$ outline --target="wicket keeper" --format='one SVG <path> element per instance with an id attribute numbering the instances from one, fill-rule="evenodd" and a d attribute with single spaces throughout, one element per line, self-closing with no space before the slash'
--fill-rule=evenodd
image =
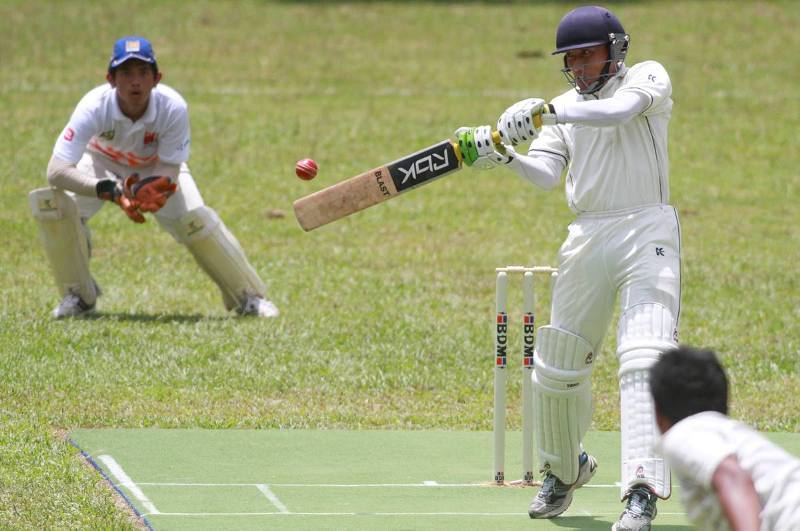
<path id="1" fill-rule="evenodd" d="M 76 317 L 93 310 L 101 290 L 90 273 L 89 264 L 91 249 L 88 221 L 107 203 L 115 203 L 135 223 L 145 223 L 144 212 L 150 212 L 165 231 L 189 250 L 199 265 L 219 287 L 226 308 L 244 315 L 271 317 L 278 315 L 276 306 L 265 297 L 265 285 L 248 261 L 240 245 L 213 209 L 205 205 L 187 165 L 190 151 L 190 129 L 187 105 L 178 92 L 160 82 L 162 77 L 151 42 L 142 37 L 130 36 L 115 41 L 106 76 L 107 83 L 92 89 L 80 101 L 56 142 L 47 170 L 48 187 L 35 190 L 29 194 L 31 208 L 62 300 L 52 313 L 55 318 Z"/>
<path id="2" fill-rule="evenodd" d="M 568 12 L 557 26 L 555 54 L 564 58 L 562 72 L 572 87 L 548 103 L 539 98 L 528 98 L 513 105 L 501 114 L 496 126 L 503 145 L 496 148 L 489 125 L 455 131 L 466 164 L 485 169 L 506 166 L 530 182 L 548 191 L 557 185 L 566 172 L 566 200 L 576 216 L 558 253 L 558 274 L 552 293 L 551 324 L 537 330 L 533 379 L 539 461 L 544 475 L 541 489 L 529 507 L 530 518 L 553 518 L 563 513 L 572 502 L 573 491 L 587 483 L 595 473 L 598 462 L 581 447 L 592 418 L 591 371 L 613 316 L 615 300 L 619 297 L 620 315 L 617 331 L 621 409 L 621 497 L 626 505 L 613 529 L 617 531 L 649 531 L 658 499 L 670 497 L 670 470 L 656 449 L 657 431 L 649 389 L 649 369 L 664 351 L 676 346 L 681 294 L 680 230 L 677 210 L 669 204 L 668 126 L 673 106 L 671 80 L 665 68 L 654 60 L 626 66 L 630 38 L 619 19 L 605 7 L 585 6 Z M 531 142 L 526 154 L 516 153 L 515 147 Z"/>

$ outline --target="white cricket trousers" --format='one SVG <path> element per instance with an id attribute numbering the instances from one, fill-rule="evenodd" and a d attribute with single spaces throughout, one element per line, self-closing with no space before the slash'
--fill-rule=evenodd
<path id="1" fill-rule="evenodd" d="M 675 321 L 673 339 L 677 341 L 681 280 L 680 229 L 676 210 L 670 205 L 656 205 L 618 213 L 580 215 L 568 226 L 568 236 L 559 250 L 558 263 L 559 274 L 553 288 L 551 324 L 579 335 L 586 339 L 598 354 L 613 315 L 615 299 L 619 292 L 621 316 L 629 308 L 642 303 L 658 303 L 670 310 Z"/>
<path id="2" fill-rule="evenodd" d="M 153 214 L 160 225 L 178 241 L 182 241 L 178 230 L 178 222 L 183 215 L 192 210 L 204 206 L 204 202 L 187 165 L 183 163 L 180 167 L 178 179 L 178 190 L 169 198 L 164 206 Z M 141 179 L 150 176 L 149 171 L 154 167 L 148 166 L 133 168 L 118 164 L 101 155 L 90 152 L 86 152 L 77 165 L 78 169 L 99 179 L 105 179 L 109 178 L 106 172 L 110 171 L 124 178 L 134 172 L 139 172 Z M 87 220 L 96 214 L 107 202 L 98 198 L 73 194 L 78 206 L 81 218 Z"/>

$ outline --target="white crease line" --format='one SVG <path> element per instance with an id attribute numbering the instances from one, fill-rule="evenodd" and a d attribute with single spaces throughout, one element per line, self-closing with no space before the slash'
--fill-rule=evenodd
<path id="1" fill-rule="evenodd" d="M 116 462 L 112 456 L 108 455 L 101 455 L 97 458 L 104 463 L 111 474 L 116 478 L 118 486 L 122 486 L 128 489 L 131 493 L 143 506 L 149 514 L 161 514 L 152 502 L 147 497 L 139 487 L 125 472 L 120 465 Z"/>
<path id="2" fill-rule="evenodd" d="M 256 486 L 266 497 L 278 510 L 281 513 L 287 514 L 291 512 L 288 509 L 280 500 L 270 489 L 268 485 L 264 484 L 257 484 Z"/>
<path id="3" fill-rule="evenodd" d="M 273 487 L 312 488 L 423 488 L 503 488 L 487 483 L 440 483 L 431 480 L 427 480 L 420 483 L 400 483 L 396 484 L 390 483 L 356 484 L 312 484 L 290 483 L 269 483 Z M 257 487 L 261 484 L 253 483 L 211 483 L 167 482 L 139 482 L 138 485 L 147 486 L 178 487 Z M 581 488 L 620 488 L 620 483 L 614 484 L 587 484 Z"/>
<path id="4" fill-rule="evenodd" d="M 169 513 L 153 513 L 159 516 L 199 517 L 218 516 L 341 516 L 381 516 L 414 517 L 459 516 L 489 517 L 508 516 L 518 517 L 522 515 L 527 515 L 527 512 L 292 512 L 288 513 L 266 512 L 221 512 L 217 513 L 211 512 L 194 513 L 180 512 L 171 512 Z M 588 516 L 618 516 L 619 512 L 584 512 Z M 687 516 L 682 512 L 659 512 L 659 516 Z M 575 516 L 574 513 L 566 512 L 564 516 Z"/>

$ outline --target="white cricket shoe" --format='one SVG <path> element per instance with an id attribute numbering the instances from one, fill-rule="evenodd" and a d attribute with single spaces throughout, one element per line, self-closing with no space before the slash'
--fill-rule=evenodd
<path id="1" fill-rule="evenodd" d="M 59 319 L 77 317 L 92 311 L 95 306 L 94 304 L 90 305 L 84 302 L 79 295 L 72 293 L 68 293 L 62 300 L 58 306 L 53 310 L 52 314 L 55 319 Z"/>
<path id="2" fill-rule="evenodd" d="M 573 498 L 573 492 L 587 483 L 595 474 L 597 467 L 597 463 L 594 457 L 583 451 L 579 457 L 579 474 L 575 483 L 568 485 L 559 480 L 553 473 L 547 472 L 541 486 L 540 490 L 529 506 L 528 515 L 533 519 L 547 519 L 555 517 L 563 513 L 569 506 Z"/>
<path id="3" fill-rule="evenodd" d="M 254 295 L 248 295 L 246 301 L 238 311 L 239 314 L 245 316 L 254 316 L 268 318 L 279 316 L 279 310 L 271 301 L 260 296 Z"/>
<path id="4" fill-rule="evenodd" d="M 656 503 L 657 497 L 650 489 L 645 486 L 639 486 L 633 488 L 628 495 L 626 507 L 620 516 L 618 520 L 612 527 L 612 531 L 651 531 L 651 521 L 656 518 L 657 512 Z"/>

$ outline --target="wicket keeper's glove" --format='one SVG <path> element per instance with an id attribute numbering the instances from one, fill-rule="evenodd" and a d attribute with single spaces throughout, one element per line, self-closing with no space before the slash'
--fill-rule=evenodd
<path id="1" fill-rule="evenodd" d="M 141 179 L 137 173 L 133 173 L 125 179 L 123 187 L 123 194 L 137 204 L 139 211 L 146 212 L 155 212 L 162 208 L 167 201 L 169 197 L 177 191 L 177 184 L 171 182 L 170 178 L 165 176 L 152 176 Z"/>
<path id="2" fill-rule="evenodd" d="M 113 173 L 113 178 L 103 179 L 97 182 L 96 187 L 96 193 L 98 198 L 116 203 L 134 223 L 145 223 L 146 219 L 137 208 L 137 204 L 124 195 L 120 177 Z"/>

